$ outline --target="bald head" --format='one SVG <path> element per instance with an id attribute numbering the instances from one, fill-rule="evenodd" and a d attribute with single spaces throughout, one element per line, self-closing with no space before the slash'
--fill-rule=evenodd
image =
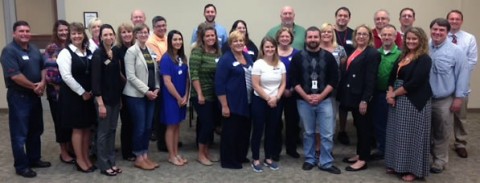
<path id="1" fill-rule="evenodd" d="M 133 25 L 141 24 L 145 24 L 146 17 L 144 12 L 141 10 L 137 10 L 139 9 L 132 11 L 131 16 L 131 20 Z"/>
<path id="2" fill-rule="evenodd" d="M 282 25 L 289 27 L 293 26 L 295 15 L 294 9 L 293 8 L 289 6 L 284 6 L 286 7 L 283 7 L 280 13 L 281 21 L 282 21 Z"/>

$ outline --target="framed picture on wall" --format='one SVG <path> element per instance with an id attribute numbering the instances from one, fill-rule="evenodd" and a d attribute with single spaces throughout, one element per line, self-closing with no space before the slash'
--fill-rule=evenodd
<path id="1" fill-rule="evenodd" d="M 98 18 L 98 12 L 83 12 L 84 19 L 84 23 L 85 29 L 87 29 L 89 22 L 93 19 Z"/>

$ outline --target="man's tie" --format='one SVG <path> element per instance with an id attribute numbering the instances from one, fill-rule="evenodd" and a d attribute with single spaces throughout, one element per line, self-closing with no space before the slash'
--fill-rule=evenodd
<path id="1" fill-rule="evenodd" d="M 452 43 L 457 44 L 457 36 L 453 34 L 452 37 Z"/>

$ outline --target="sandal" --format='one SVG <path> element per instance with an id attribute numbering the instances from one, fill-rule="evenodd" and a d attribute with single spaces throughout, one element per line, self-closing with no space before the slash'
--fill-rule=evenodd
<path id="1" fill-rule="evenodd" d="M 188 162 L 188 160 L 180 155 L 178 155 L 175 157 L 183 163 L 183 164 L 187 164 Z"/>
<path id="2" fill-rule="evenodd" d="M 401 179 L 406 182 L 414 182 L 412 181 L 416 180 L 416 176 L 412 174 L 408 173 L 408 174 L 403 175 Z"/>
<path id="3" fill-rule="evenodd" d="M 119 168 L 115 166 L 114 166 L 110 168 L 118 174 L 122 173 L 123 172 L 122 169 Z"/>
<path id="4" fill-rule="evenodd" d="M 176 157 L 172 159 L 167 160 L 169 161 L 168 162 L 174 165 L 179 166 L 183 166 L 184 165 L 183 161 L 179 159 Z"/>
<path id="5" fill-rule="evenodd" d="M 110 168 L 110 169 L 100 171 L 101 174 L 108 176 L 116 176 L 117 174 L 117 173 L 114 169 Z"/>

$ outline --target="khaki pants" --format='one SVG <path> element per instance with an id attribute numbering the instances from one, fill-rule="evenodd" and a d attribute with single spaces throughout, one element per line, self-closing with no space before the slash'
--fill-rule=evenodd
<path id="1" fill-rule="evenodd" d="M 449 111 L 453 100 L 453 96 L 441 99 L 432 99 L 432 136 L 431 140 L 432 142 L 432 146 L 431 150 L 433 159 L 433 166 L 438 168 L 442 168 L 448 163 L 448 159 L 449 145 L 451 135 L 453 131 L 453 112 Z"/>
<path id="2" fill-rule="evenodd" d="M 466 127 L 467 123 L 467 113 L 468 97 L 465 97 L 460 111 L 454 113 L 454 128 L 455 144 L 454 142 L 455 148 L 465 148 L 467 143 L 466 141 L 467 135 Z"/>

